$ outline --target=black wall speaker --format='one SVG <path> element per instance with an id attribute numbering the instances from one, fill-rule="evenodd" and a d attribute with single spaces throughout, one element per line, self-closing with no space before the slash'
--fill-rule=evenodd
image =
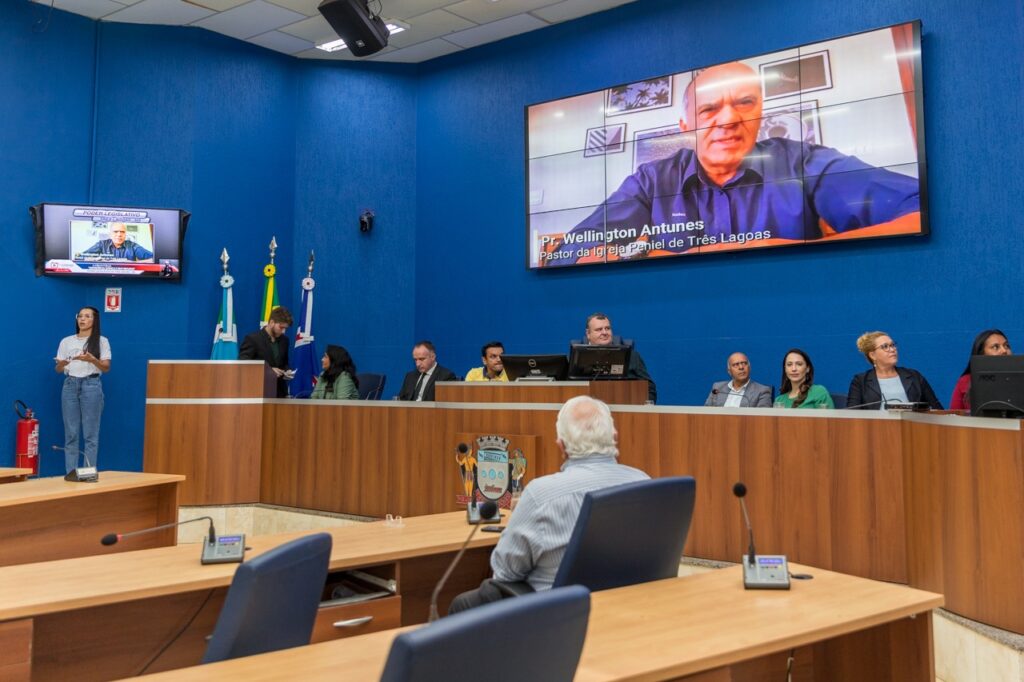
<path id="1" fill-rule="evenodd" d="M 372 16 L 368 8 L 366 0 L 323 0 L 317 8 L 341 39 L 342 38 L 353 55 L 361 57 L 373 54 L 387 46 L 389 34 L 386 24 L 379 16 Z"/>

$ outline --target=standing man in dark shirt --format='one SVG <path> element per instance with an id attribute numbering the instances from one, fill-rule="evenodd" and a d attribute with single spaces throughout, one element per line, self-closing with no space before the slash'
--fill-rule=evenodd
<path id="1" fill-rule="evenodd" d="M 630 379 L 639 379 L 648 381 L 648 401 L 655 404 L 657 398 L 657 391 L 655 383 L 649 374 L 642 358 L 631 340 L 624 340 L 620 337 L 613 335 L 610 319 L 602 313 L 598 312 L 587 317 L 585 336 L 585 343 L 592 345 L 627 345 L 632 347 L 629 365 L 625 376 Z"/>
<path id="2" fill-rule="evenodd" d="M 435 397 L 435 385 L 437 381 L 454 381 L 458 380 L 452 371 L 437 364 L 435 348 L 432 342 L 425 340 L 417 343 L 413 349 L 412 356 L 416 369 L 406 374 L 402 387 L 397 397 L 399 400 L 412 401 L 433 401 Z"/>
<path id="3" fill-rule="evenodd" d="M 271 311 L 268 322 L 261 330 L 247 335 L 240 346 L 239 360 L 264 360 L 277 376 L 277 398 L 285 398 L 289 395 L 285 373 L 288 368 L 288 341 L 285 333 L 294 321 L 291 314 L 286 308 L 278 306 Z"/>

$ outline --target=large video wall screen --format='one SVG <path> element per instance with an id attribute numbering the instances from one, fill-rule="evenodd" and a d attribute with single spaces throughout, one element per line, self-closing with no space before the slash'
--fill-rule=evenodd
<path id="1" fill-rule="evenodd" d="M 558 267 L 855 239 L 925 234 L 927 230 L 919 21 L 623 85 L 526 107 L 527 155 L 528 267 Z"/>

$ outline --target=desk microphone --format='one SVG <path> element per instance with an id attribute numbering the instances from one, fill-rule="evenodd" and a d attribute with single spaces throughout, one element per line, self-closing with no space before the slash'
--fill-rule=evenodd
<path id="1" fill-rule="evenodd" d="M 209 520 L 209 532 L 208 543 L 216 543 L 216 537 L 214 523 L 213 519 L 209 516 L 201 516 L 189 520 L 165 524 L 155 527 L 124 533 L 109 533 L 103 536 L 100 541 L 103 546 L 111 546 L 118 543 L 121 539 L 138 535 L 145 534 L 198 521 L 205 520 Z"/>
<path id="2" fill-rule="evenodd" d="M 437 604 L 440 593 L 455 567 L 461 559 L 469 543 L 473 537 L 479 525 L 474 524 L 466 540 L 437 584 L 431 596 L 428 622 L 435 622 L 439 617 Z M 479 510 L 480 516 L 487 519 L 491 519 L 499 514 L 497 506 L 493 501 L 486 501 L 479 506 Z"/>
<path id="3" fill-rule="evenodd" d="M 216 534 L 213 518 L 209 516 L 203 516 L 183 521 L 175 522 L 141 530 L 124 533 L 110 533 L 102 537 L 100 541 L 103 546 L 111 546 L 118 543 L 121 539 L 149 533 L 203 520 L 209 521 L 208 538 L 202 543 L 201 564 L 220 563 L 240 563 L 244 560 L 245 540 L 244 534 L 221 536 Z"/>
<path id="4" fill-rule="evenodd" d="M 756 555 L 752 528 L 744 499 L 748 488 L 741 482 L 737 482 L 733 487 L 733 493 L 739 500 L 749 535 L 749 543 L 748 552 L 742 559 L 744 585 L 745 589 L 790 589 L 790 582 L 787 559 L 785 555 Z"/>

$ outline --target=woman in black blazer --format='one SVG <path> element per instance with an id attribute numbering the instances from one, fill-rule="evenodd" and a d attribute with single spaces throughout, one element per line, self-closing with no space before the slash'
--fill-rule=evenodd
<path id="1" fill-rule="evenodd" d="M 897 366 L 898 352 L 896 343 L 884 332 L 877 331 L 863 334 L 857 339 L 857 346 L 871 365 L 872 369 L 857 375 L 851 381 L 847 399 L 847 408 L 860 409 L 884 409 L 886 401 L 925 402 L 933 409 L 944 409 L 923 374 L 915 370 Z M 898 384 L 891 380 L 899 378 Z"/>

